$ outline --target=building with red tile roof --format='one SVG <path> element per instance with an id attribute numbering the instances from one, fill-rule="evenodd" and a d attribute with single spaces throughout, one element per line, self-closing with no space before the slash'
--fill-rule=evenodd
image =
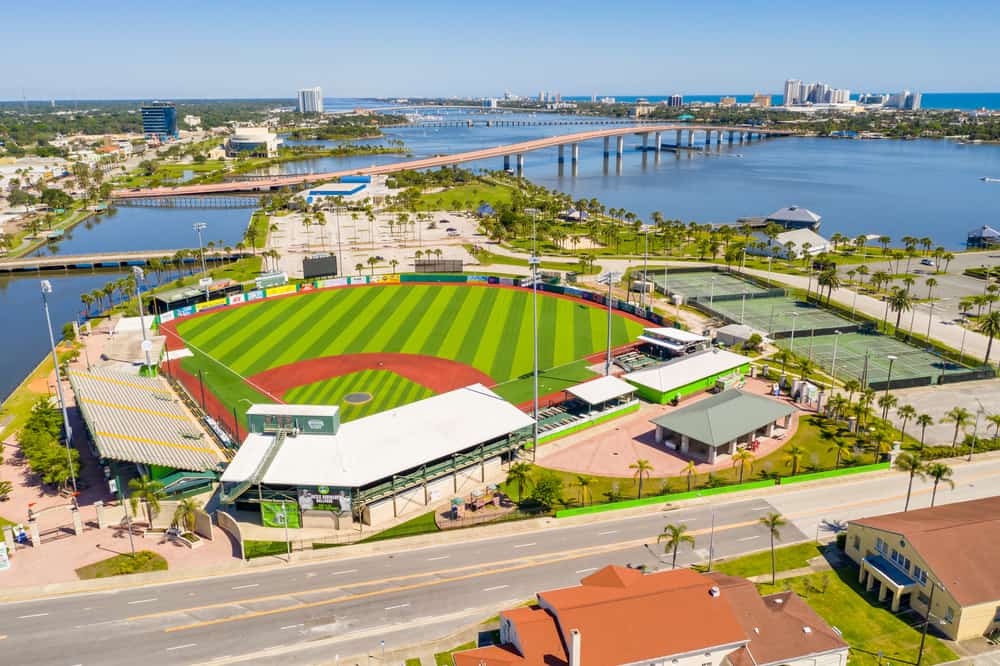
<path id="1" fill-rule="evenodd" d="M 761 598 L 752 584 L 745 580 L 681 569 L 649 574 L 633 569 L 610 565 L 581 580 L 581 585 L 539 593 L 534 605 L 500 613 L 500 645 L 458 652 L 454 656 L 454 666 L 614 666 L 628 664 L 675 664 L 683 666 L 762 666 L 772 663 L 841 666 L 846 663 L 848 645 L 792 592 Z"/>

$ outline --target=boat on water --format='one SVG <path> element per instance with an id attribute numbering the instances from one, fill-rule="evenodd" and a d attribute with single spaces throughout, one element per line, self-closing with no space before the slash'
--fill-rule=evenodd
<path id="1" fill-rule="evenodd" d="M 984 176 L 979 179 L 984 182 L 1000 182 L 1000 178 L 997 178 Z"/>

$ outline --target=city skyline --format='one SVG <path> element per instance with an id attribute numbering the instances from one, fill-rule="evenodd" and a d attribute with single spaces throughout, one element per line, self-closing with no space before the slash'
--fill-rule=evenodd
<path id="1" fill-rule="evenodd" d="M 852 90 L 971 92 L 1000 91 L 1000 75 L 987 64 L 998 61 L 1000 49 L 991 36 L 1000 24 L 1000 9 L 982 5 L 972 9 L 905 5 L 895 2 L 865 8 L 866 21 L 858 23 L 849 3 L 838 13 L 781 3 L 762 9 L 726 2 L 714 9 L 726 20 L 711 19 L 697 8 L 642 2 L 616 8 L 612 16 L 604 6 L 589 2 L 543 8 L 516 0 L 505 7 L 518 21 L 500 23 L 488 8 L 435 1 L 416 8 L 392 1 L 381 6 L 377 20 L 308 0 L 298 0 L 289 15 L 309 15 L 309 25 L 338 24 L 333 38 L 321 31 L 303 30 L 296 20 L 250 20 L 235 34 L 218 29 L 232 23 L 237 4 L 224 2 L 206 6 L 182 1 L 163 11 L 147 7 L 83 7 L 57 1 L 51 11 L 24 5 L 9 7 L 4 20 L 12 37 L 0 44 L 0 60 L 18 63 L 0 83 L 0 99 L 286 98 L 302 87 L 321 86 L 328 97 L 439 96 L 489 96 L 506 89 L 531 97 L 541 90 L 562 90 L 563 96 L 684 94 L 779 93 L 788 73 L 782 63 L 794 52 L 795 70 L 811 80 L 834 81 Z M 674 31 L 670 40 L 647 38 L 614 39 L 613 25 L 689 26 L 690 30 Z M 256 0 L 239 5 L 240 16 L 265 16 L 272 6 Z M 821 43 L 811 37 L 816 26 L 845 38 Z M 939 28 L 955 21 L 964 24 L 961 40 Z M 111 25 L 120 27 L 114 40 L 93 40 Z M 711 26 L 711 48 L 698 25 Z"/>

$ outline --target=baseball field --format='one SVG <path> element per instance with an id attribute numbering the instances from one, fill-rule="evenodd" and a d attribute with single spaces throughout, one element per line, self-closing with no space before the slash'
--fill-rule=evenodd
<path id="1" fill-rule="evenodd" d="M 480 380 L 514 404 L 530 400 L 533 362 L 531 291 L 487 286 L 405 284 L 328 290 L 248 304 L 178 321 L 175 332 L 193 355 L 182 360 L 181 368 L 194 377 L 200 374 L 206 388 L 228 410 L 242 414 L 250 403 L 277 401 L 341 405 L 345 421 L 423 398 Z M 538 296 L 540 393 L 554 392 L 594 375 L 580 359 L 606 348 L 607 311 L 599 306 L 540 292 Z M 612 343 L 616 346 L 635 340 L 643 325 L 616 312 L 612 318 Z"/>

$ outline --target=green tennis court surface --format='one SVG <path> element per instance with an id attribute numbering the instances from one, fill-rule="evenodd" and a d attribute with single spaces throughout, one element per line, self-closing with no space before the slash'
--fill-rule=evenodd
<path id="1" fill-rule="evenodd" d="M 897 357 L 892 362 L 892 377 L 893 381 L 923 377 L 931 377 L 933 382 L 942 374 L 965 372 L 969 369 L 952 361 L 909 345 L 897 339 L 879 334 L 853 332 L 849 333 L 816 336 L 796 337 L 793 348 L 790 337 L 776 340 L 777 346 L 794 351 L 797 355 L 810 358 L 828 373 L 834 372 L 839 379 L 863 379 L 867 356 L 867 378 L 869 383 L 887 381 L 891 355 Z M 836 367 L 833 368 L 835 346 L 836 350 Z"/>
<path id="2" fill-rule="evenodd" d="M 834 329 L 858 326 L 857 324 L 832 312 L 801 302 L 789 297 L 771 297 L 769 298 L 751 298 L 721 301 L 715 301 L 711 307 L 731 320 L 771 334 L 795 330 L 798 334 L 807 335 L 814 329 Z"/>
<path id="3" fill-rule="evenodd" d="M 738 277 L 725 273 L 713 271 L 673 272 L 668 271 L 665 275 L 662 270 L 655 273 L 651 272 L 647 274 L 648 280 L 654 283 L 657 287 L 670 293 L 682 294 L 686 299 L 713 300 L 715 296 L 721 296 L 763 292 L 765 289 Z"/>

